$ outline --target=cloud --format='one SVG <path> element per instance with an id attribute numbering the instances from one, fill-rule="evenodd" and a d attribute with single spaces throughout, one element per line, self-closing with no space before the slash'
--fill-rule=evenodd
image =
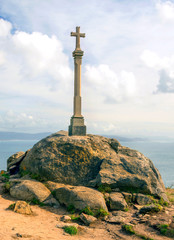
<path id="1" fill-rule="evenodd" d="M 161 70 L 159 74 L 160 74 L 160 77 L 159 82 L 157 86 L 157 89 L 156 93 L 174 93 L 174 77 L 172 78 L 167 74 L 165 70 Z"/>
<path id="2" fill-rule="evenodd" d="M 163 20 L 172 20 L 173 22 L 174 18 L 174 3 L 170 1 L 164 1 L 166 2 L 159 1 L 156 5 L 156 7 L 160 15 Z"/>
<path id="3" fill-rule="evenodd" d="M 101 95 L 106 103 L 120 103 L 135 96 L 136 92 L 136 80 L 134 75 L 132 72 L 122 71 L 118 74 L 114 71 L 107 65 L 103 64 L 96 66 L 86 65 L 86 70 L 84 75 L 85 79 L 85 81 L 89 86 L 93 85 L 93 91 L 97 91 L 97 95 Z"/>
<path id="4" fill-rule="evenodd" d="M 155 53 L 151 51 L 147 50 L 146 50 L 142 53 L 141 58 L 141 59 L 146 65 L 147 66 L 153 69 L 158 72 L 159 76 L 159 80 L 157 84 L 156 89 L 154 92 L 155 93 L 161 93 L 159 92 L 166 93 L 174 93 L 174 55 L 173 55 L 169 57 L 160 57 Z"/>
<path id="5" fill-rule="evenodd" d="M 0 37 L 6 37 L 11 34 L 10 33 L 10 32 L 12 28 L 12 24 L 9 22 L 2 19 L 0 19 Z"/>
<path id="6" fill-rule="evenodd" d="M 63 51 L 63 47 L 61 43 L 56 36 L 48 36 L 39 32 L 34 32 L 30 34 L 25 32 L 19 31 L 15 31 L 12 35 L 10 32 L 11 28 L 11 24 L 7 21 L 1 19 L 0 24 L 0 30 L 2 27 L 3 30 L 0 36 L 0 63 L 1 67 L 0 71 L 1 77 L 1 87 L 0 91 L 7 94 L 18 95 L 38 96 L 49 101 L 57 101 L 58 99 L 56 95 L 60 94 L 60 89 L 64 88 L 67 93 L 70 89 L 70 86 L 73 76 L 71 68 L 69 66 L 69 60 L 67 56 Z"/>

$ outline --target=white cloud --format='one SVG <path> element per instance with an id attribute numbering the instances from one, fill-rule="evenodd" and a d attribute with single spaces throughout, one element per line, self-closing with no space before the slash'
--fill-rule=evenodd
<path id="1" fill-rule="evenodd" d="M 158 9 L 160 16 L 163 18 L 161 19 L 168 20 L 174 20 L 174 3 L 170 1 L 164 1 L 166 2 L 159 1 L 156 5 L 157 11 Z"/>
<path id="2" fill-rule="evenodd" d="M 107 65 L 102 64 L 98 66 L 92 66 L 88 65 L 86 66 L 85 77 L 87 84 L 92 85 L 93 85 L 93 91 L 97 91 L 97 95 L 100 95 L 104 97 L 105 102 L 110 103 L 115 103 L 122 102 L 136 95 L 136 80 L 134 74 L 131 72 L 122 71 L 119 75 L 114 71 Z"/>
<path id="3" fill-rule="evenodd" d="M 147 50 L 146 50 L 142 53 L 141 58 L 141 59 L 146 65 L 147 66 L 153 69 L 159 73 L 159 79 L 158 83 L 156 87 L 158 89 L 154 92 L 173 93 L 174 91 L 174 55 L 172 55 L 169 57 L 161 57 L 157 54 L 151 51 Z"/>
<path id="4" fill-rule="evenodd" d="M 12 28 L 12 27 L 11 23 L 2 19 L 0 19 L 0 37 L 7 37 L 9 35 Z"/>
<path id="5" fill-rule="evenodd" d="M 0 47 L 2 51 L 0 53 L 0 64 L 3 64 L 3 68 L 0 69 L 1 78 L 0 89 L 3 93 L 9 94 L 13 94 L 33 96 L 39 96 L 55 102 L 59 101 L 57 96 L 55 96 L 59 94 L 61 88 L 65 88 L 66 92 L 68 92 L 70 88 L 70 84 L 73 77 L 72 71 L 69 66 L 69 60 L 67 56 L 63 51 L 62 43 L 54 36 L 49 37 L 45 34 L 34 32 L 30 34 L 25 32 L 17 31 L 13 34 L 4 34 L 2 38 L 0 35 Z M 0 29 L 4 26 L 10 26 L 9 22 L 2 20 L 4 21 L 0 21 Z"/>

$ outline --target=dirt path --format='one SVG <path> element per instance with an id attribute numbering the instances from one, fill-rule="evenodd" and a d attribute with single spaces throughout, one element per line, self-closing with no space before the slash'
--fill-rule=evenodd
<path id="1" fill-rule="evenodd" d="M 49 207 L 42 207 L 35 205 L 31 207 L 35 215 L 28 215 L 19 214 L 7 209 L 9 205 L 17 201 L 7 195 L 0 195 L 0 240 L 12 240 L 16 239 L 18 240 L 22 239 L 27 240 L 68 240 L 72 239 L 81 240 L 118 240 L 126 240 L 133 239 L 135 240 L 142 239 L 134 235 L 131 236 L 121 231 L 121 226 L 114 224 L 109 224 L 103 221 L 99 221 L 94 225 L 90 227 L 81 226 L 79 233 L 75 236 L 71 236 L 65 233 L 63 229 L 60 229 L 55 226 L 60 222 L 60 217 L 65 214 L 67 214 L 66 209 L 62 208 L 56 209 Z M 134 229 L 139 233 L 147 237 L 151 238 L 155 240 L 169 240 L 170 238 L 159 235 L 154 229 L 150 228 L 144 224 L 137 224 Z M 174 215 L 174 208 L 173 213 Z"/>

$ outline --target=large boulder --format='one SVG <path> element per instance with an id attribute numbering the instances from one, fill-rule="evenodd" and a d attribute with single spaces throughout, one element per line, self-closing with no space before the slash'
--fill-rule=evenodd
<path id="1" fill-rule="evenodd" d="M 31 201 L 35 200 L 35 199 L 41 202 L 47 201 L 48 199 L 52 198 L 51 192 L 45 187 L 45 185 L 37 181 L 33 180 L 19 180 L 15 182 L 13 182 L 13 186 L 10 189 L 10 195 L 15 198 L 22 200 Z"/>
<path id="2" fill-rule="evenodd" d="M 82 210 L 87 207 L 90 207 L 91 210 L 97 210 L 101 208 L 107 211 L 107 207 L 105 202 L 103 194 L 98 191 L 97 190 L 81 186 L 67 186 L 69 185 L 62 187 L 55 190 L 55 196 L 58 201 L 68 207 L 69 206 L 71 205 L 72 206 L 76 209 L 78 210 Z"/>
<path id="3" fill-rule="evenodd" d="M 73 185 L 80 185 L 93 187 L 97 187 L 101 185 L 106 185 L 112 188 L 118 188 L 122 191 L 127 192 L 138 192 L 146 194 L 151 194 L 160 197 L 167 201 L 164 184 L 158 171 L 153 165 L 152 161 L 139 152 L 120 145 L 120 144 L 117 140 L 95 135 L 79 136 L 67 136 L 67 132 L 59 132 L 45 138 L 38 142 L 24 158 L 20 165 L 20 170 L 26 169 L 27 171 L 38 175 L 46 180 L 50 180 L 55 182 Z"/>

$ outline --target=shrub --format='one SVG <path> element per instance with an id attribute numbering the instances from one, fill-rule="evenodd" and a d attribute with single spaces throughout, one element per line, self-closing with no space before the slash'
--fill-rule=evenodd
<path id="1" fill-rule="evenodd" d="M 103 193 L 111 193 L 112 191 L 111 187 L 107 185 L 102 184 L 98 187 L 98 191 L 99 191 Z"/>
<path id="2" fill-rule="evenodd" d="M 75 209 L 74 205 L 70 204 L 72 205 L 70 205 L 67 207 L 67 211 L 73 214 L 75 213 Z"/>
<path id="3" fill-rule="evenodd" d="M 85 213 L 85 214 L 94 216 L 94 212 L 91 210 L 89 206 L 86 206 L 81 212 L 81 213 Z"/>
<path id="4" fill-rule="evenodd" d="M 31 202 L 36 205 L 42 206 L 46 206 L 45 205 L 44 203 L 39 201 L 38 199 L 34 198 L 33 198 Z"/>
<path id="5" fill-rule="evenodd" d="M 10 210 L 14 210 L 15 206 L 16 203 L 12 203 L 14 204 L 10 204 L 8 208 Z"/>
<path id="6" fill-rule="evenodd" d="M 158 228 L 161 234 L 166 236 L 174 238 L 174 229 L 172 229 L 168 226 L 170 225 L 164 224 L 160 225 L 159 224 Z"/>
<path id="7" fill-rule="evenodd" d="M 65 232 L 71 235 L 76 235 L 78 231 L 78 229 L 74 226 L 65 226 L 64 229 Z"/>
<path id="8" fill-rule="evenodd" d="M 11 183 L 8 181 L 9 182 L 5 182 L 4 186 L 3 186 L 5 194 L 6 193 L 8 193 L 9 192 L 11 187 Z"/>
<path id="9" fill-rule="evenodd" d="M 126 224 L 122 226 L 122 229 L 128 233 L 131 234 L 135 234 L 135 232 L 132 225 L 128 225 Z"/>
<path id="10" fill-rule="evenodd" d="M 72 215 L 70 216 L 72 221 L 79 221 L 80 219 L 79 215 Z"/>
<path id="11" fill-rule="evenodd" d="M 105 209 L 101 208 L 99 209 L 98 209 L 95 215 L 97 216 L 95 217 L 103 217 L 109 215 L 109 214 Z"/>

